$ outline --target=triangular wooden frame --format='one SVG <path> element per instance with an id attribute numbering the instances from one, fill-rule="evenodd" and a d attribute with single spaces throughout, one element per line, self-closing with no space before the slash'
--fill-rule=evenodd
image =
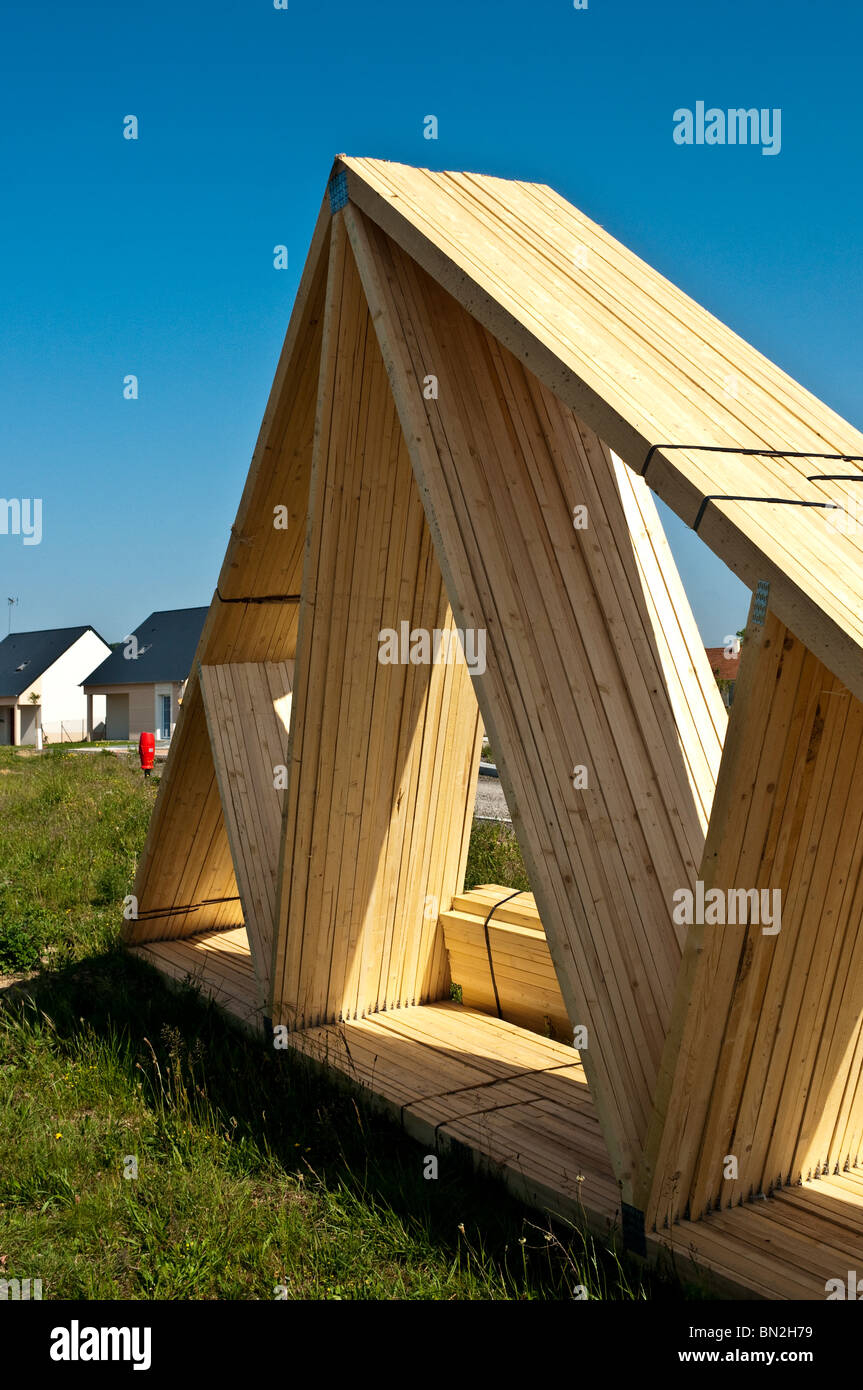
<path id="1" fill-rule="evenodd" d="M 821 1178 L 820 1201 L 804 1211 L 808 1236 L 841 1253 L 863 1140 L 863 840 L 857 833 L 858 761 L 863 755 L 863 553 L 855 533 L 830 525 L 854 488 L 826 477 L 863 455 L 863 437 L 548 188 L 339 157 L 329 184 L 256 451 L 166 770 L 136 886 L 140 915 L 125 935 L 139 949 L 237 927 L 241 897 L 258 990 L 257 1010 L 303 1049 L 345 1069 L 330 1047 L 360 1054 L 373 1025 L 407 1067 L 410 1030 L 434 1016 L 443 1032 L 432 1047 L 465 1071 L 485 1053 L 478 1023 L 457 1043 L 453 1012 L 440 1012 L 450 982 L 442 920 L 462 887 L 482 718 L 494 744 L 549 949 L 619 1190 L 630 1241 L 671 1241 L 684 1220 L 700 1259 L 740 1288 L 800 1291 L 798 1236 L 779 1202 L 775 1268 L 749 1270 L 764 1215 L 739 1204 Z M 643 474 L 653 488 L 757 592 L 730 729 Z M 781 932 L 764 932 L 752 909 L 741 926 L 683 925 L 672 905 L 700 882 L 723 893 L 778 890 L 785 898 Z M 382 633 L 482 633 L 482 663 L 381 661 Z M 284 800 L 268 773 L 286 738 L 269 698 L 293 681 Z M 573 1071 L 565 1052 L 528 1072 Z M 261 717 L 261 741 L 244 754 L 245 726 Z M 401 1094 L 371 1069 L 371 1089 Z"/>

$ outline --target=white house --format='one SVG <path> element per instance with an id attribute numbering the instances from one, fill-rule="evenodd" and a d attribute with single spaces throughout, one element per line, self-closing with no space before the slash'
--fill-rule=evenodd
<path id="1" fill-rule="evenodd" d="M 0 745 L 35 744 L 39 726 L 48 742 L 77 741 L 87 738 L 87 700 L 80 683 L 110 654 L 110 647 L 91 626 L 11 634 L 0 642 Z"/>

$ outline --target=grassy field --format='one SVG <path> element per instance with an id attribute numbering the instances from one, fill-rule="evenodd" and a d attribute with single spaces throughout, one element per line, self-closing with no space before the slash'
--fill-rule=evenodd
<path id="1" fill-rule="evenodd" d="M 676 1279 L 647 1272 L 572 1229 L 553 1228 L 455 1156 L 442 1156 L 438 1181 L 423 1179 L 423 1150 L 352 1094 L 309 1073 L 299 1060 L 242 1037 L 191 990 L 176 994 L 117 945 L 123 898 L 129 891 L 158 782 L 143 780 L 134 760 L 107 754 L 77 756 L 57 747 L 38 757 L 0 749 L 0 974 L 0 1214 L 0 1278 L 41 1278 L 44 1298 L 271 1299 L 280 1288 L 292 1299 L 570 1299 L 581 1285 L 593 1299 L 680 1298 Z M 525 872 L 510 833 L 482 825 L 473 838 L 470 881 L 514 881 Z"/>
<path id="2" fill-rule="evenodd" d="M 501 822 L 475 821 L 472 830 L 465 876 L 465 888 L 469 889 L 480 884 L 493 883 L 521 890 L 530 890 L 530 885 L 520 849 L 511 825 Z"/>

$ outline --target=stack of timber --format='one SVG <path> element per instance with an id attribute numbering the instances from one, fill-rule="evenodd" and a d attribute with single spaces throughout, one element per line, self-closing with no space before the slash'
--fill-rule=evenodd
<path id="1" fill-rule="evenodd" d="M 863 696 L 863 606 L 863 547 L 859 527 L 838 528 L 833 503 L 856 516 L 863 435 L 753 347 L 547 186 L 466 173 L 439 173 L 372 159 L 341 157 L 349 198 L 346 216 L 360 214 L 507 347 L 614 451 L 754 590 L 759 580 L 770 582 L 770 608 L 859 696 Z"/>
<path id="2" fill-rule="evenodd" d="M 293 662 L 231 663 L 198 667 L 218 785 L 252 959 L 258 970 L 261 1003 L 266 1002 L 269 992 L 269 951 L 276 904 L 276 884 L 281 834 L 282 798 L 287 776 L 287 752 L 292 696 Z"/>
<path id="3" fill-rule="evenodd" d="M 719 1211 L 696 1221 L 683 1220 L 652 1235 L 647 1242 L 652 1252 L 671 1255 L 678 1272 L 684 1277 L 695 1277 L 701 1285 L 717 1280 L 717 1291 L 726 1295 L 769 1299 L 818 1301 L 836 1295 L 837 1284 L 846 1291 L 840 1297 L 848 1297 L 849 1270 L 860 1270 L 859 1252 L 863 1241 L 863 1174 L 859 1170 L 779 1189 L 759 1200 Z"/>
<path id="4" fill-rule="evenodd" d="M 615 1219 L 622 1199 L 633 1244 L 687 1252 L 728 1286 L 769 1297 L 822 1297 L 826 1279 L 852 1267 L 859 1244 L 863 1147 L 863 851 L 858 833 L 863 752 L 863 545 L 854 523 L 863 473 L 863 435 L 552 190 L 535 184 L 338 156 L 327 187 L 245 489 L 182 708 L 135 886 L 140 916 L 123 927 L 126 942 L 175 978 L 192 972 L 230 1008 L 289 1028 L 292 1045 L 396 1105 L 427 1142 L 456 1139 L 547 1208 L 564 1210 L 582 1173 L 584 1205 L 600 1223 Z M 664 534 L 652 489 L 754 592 L 730 725 Z M 489 734 L 536 900 L 501 904 L 485 930 L 496 889 L 462 892 L 482 721 Z M 383 633 L 471 634 L 476 661 L 382 658 Z M 685 924 L 672 909 L 679 895 L 699 888 L 748 903 L 740 920 Z M 763 893 L 781 902 L 781 929 L 766 934 L 755 908 Z M 462 985 L 465 1007 L 445 1004 L 452 980 Z M 577 1056 L 567 1044 L 575 1027 L 589 1039 Z"/>
<path id="5" fill-rule="evenodd" d="M 572 1043 L 572 1031 L 533 894 L 524 892 L 512 897 L 512 890 L 493 885 L 484 885 L 455 897 L 451 910 L 440 914 L 453 984 L 459 986 L 463 1005 L 495 1015 L 560 1042 Z"/>
<path id="6" fill-rule="evenodd" d="M 156 968 L 174 982 L 193 985 L 202 995 L 211 999 L 248 1030 L 259 1031 L 263 1021 L 251 955 L 245 930 L 239 927 L 168 941 L 153 941 L 131 948 L 134 955 Z"/>
<path id="7" fill-rule="evenodd" d="M 693 926 L 667 1051 L 670 1068 L 659 1089 L 653 1130 L 657 1152 L 649 1144 L 643 1182 L 653 1177 L 651 1214 L 659 1224 L 737 1204 L 746 1197 L 824 1174 L 854 1170 L 863 1158 L 863 818 L 863 704 L 776 618 L 770 615 L 753 629 L 735 698 L 741 716 L 732 723 L 702 875 L 708 887 L 750 884 L 780 905 L 781 920 L 764 925 L 757 914 L 744 926 Z M 735 1177 L 724 1175 L 725 1155 L 739 1155 Z"/>
<path id="8" fill-rule="evenodd" d="M 459 626 L 487 633 L 487 666 L 473 681 L 547 936 L 569 1018 L 593 1037 L 583 1062 L 628 1201 L 644 1146 L 684 939 L 668 911 L 673 891 L 695 881 L 713 794 L 726 716 L 647 487 L 628 472 L 588 427 L 410 258 L 351 206 L 345 216 L 422 493 L 429 498 Z M 415 389 L 431 363 L 438 374 L 438 397 L 429 399 Z M 573 528 L 572 503 L 586 506 L 590 524 L 583 531 Z M 680 661 L 674 661 L 666 632 L 673 633 Z M 636 511 L 642 520 L 635 530 L 628 519 Z"/>
<path id="9" fill-rule="evenodd" d="M 342 1074 L 397 1114 L 413 1137 L 428 1146 L 456 1144 L 469 1149 L 479 1167 L 506 1182 L 513 1192 L 557 1217 L 582 1222 L 606 1236 L 620 1212 L 617 1189 L 582 1066 L 572 1048 L 456 1004 L 446 1002 L 377 1014 L 354 1022 L 291 1033 L 292 1047 L 314 1062 Z"/>
<path id="10" fill-rule="evenodd" d="M 420 630 L 454 637 L 452 612 L 357 270 L 342 225 L 335 224 L 331 242 L 320 379 L 318 441 L 309 507 L 307 555 L 302 584 L 291 744 L 290 780 L 285 813 L 280 905 L 275 924 L 273 1022 L 301 1028 L 442 997 L 447 985 L 446 956 L 436 908 L 463 879 L 481 740 L 478 710 L 465 661 L 413 662 L 383 660 L 380 633 Z"/>

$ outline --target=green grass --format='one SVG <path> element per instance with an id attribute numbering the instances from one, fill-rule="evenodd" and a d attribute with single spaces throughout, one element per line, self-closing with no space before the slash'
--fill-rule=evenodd
<path id="1" fill-rule="evenodd" d="M 9 967 L 8 956 L 17 952 L 22 929 L 37 928 L 42 949 L 52 949 L 55 967 L 100 951 L 117 939 L 122 897 L 128 893 L 156 794 L 157 781 L 143 778 L 139 769 L 109 753 L 76 756 L 59 745 L 40 754 L 0 749 L 0 969 Z"/>
<path id="2" fill-rule="evenodd" d="M 472 829 L 465 878 L 465 888 L 469 889 L 481 884 L 493 883 L 521 890 L 530 890 L 530 885 L 520 849 L 511 826 L 504 822 L 484 821 L 475 821 Z"/>
<path id="3" fill-rule="evenodd" d="M 569 1299 L 580 1285 L 594 1298 L 680 1297 L 680 1287 L 569 1228 L 552 1227 L 511 1199 L 495 1182 L 477 1176 L 459 1153 L 441 1154 L 438 1180 L 424 1179 L 424 1150 L 352 1092 L 311 1072 L 300 1059 L 239 1035 L 190 988 L 176 993 L 118 945 L 119 924 L 155 794 L 154 785 L 113 755 L 74 758 L 57 748 L 41 758 L 0 751 L 0 936 L 9 960 L 38 973 L 0 993 L 0 1274 L 5 1278 L 42 1278 L 44 1298 L 271 1299 L 282 1285 L 292 1299 Z M 482 878 L 505 882 L 482 826 Z M 514 851 L 506 844 L 504 870 Z"/>
<path id="4" fill-rule="evenodd" d="M 120 748 L 137 751 L 138 745 L 137 740 L 109 739 L 99 740 L 81 739 L 83 740 L 60 741 L 46 745 L 51 749 L 108 748 Z"/>

